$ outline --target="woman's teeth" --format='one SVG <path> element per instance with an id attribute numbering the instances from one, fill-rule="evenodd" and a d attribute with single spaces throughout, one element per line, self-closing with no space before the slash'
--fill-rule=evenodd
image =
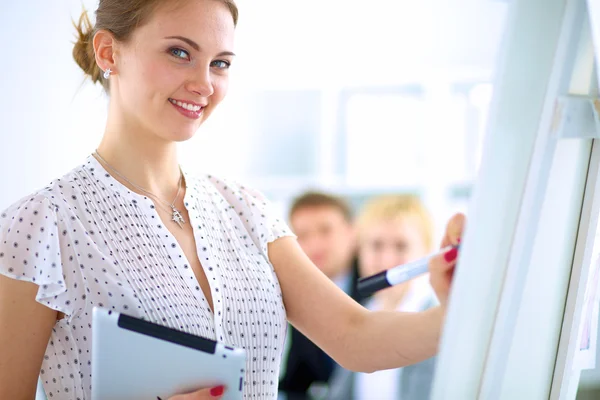
<path id="1" fill-rule="evenodd" d="M 186 103 L 180 101 L 176 101 L 172 99 L 169 99 L 169 101 L 173 104 L 185 109 L 189 111 L 195 112 L 199 111 L 202 107 Z"/>

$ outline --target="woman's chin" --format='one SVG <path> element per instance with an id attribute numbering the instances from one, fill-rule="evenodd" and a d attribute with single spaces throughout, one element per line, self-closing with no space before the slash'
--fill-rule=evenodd
<path id="1" fill-rule="evenodd" d="M 183 142 L 188 140 L 195 136 L 197 132 L 199 127 L 187 127 L 179 129 L 175 131 L 171 131 L 168 135 L 163 135 L 163 138 L 169 141 L 176 142 Z"/>

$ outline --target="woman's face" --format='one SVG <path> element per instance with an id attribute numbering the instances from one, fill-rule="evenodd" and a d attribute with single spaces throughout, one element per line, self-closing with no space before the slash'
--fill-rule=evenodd
<path id="1" fill-rule="evenodd" d="M 146 24 L 136 29 L 128 42 L 119 44 L 114 56 L 117 67 L 116 75 L 111 78 L 111 94 L 125 111 L 129 123 L 140 126 L 167 141 L 183 141 L 191 138 L 225 96 L 228 88 L 228 69 L 233 60 L 234 24 L 232 16 L 226 4 L 213 0 L 196 0 L 192 1 L 177 2 L 177 7 L 159 6 Z"/>
<path id="2" fill-rule="evenodd" d="M 376 221 L 363 228 L 359 235 L 359 267 L 361 276 L 368 276 L 407 262 L 413 261 L 428 254 L 428 249 L 423 237 L 422 228 L 415 217 L 409 215 L 390 220 Z"/>

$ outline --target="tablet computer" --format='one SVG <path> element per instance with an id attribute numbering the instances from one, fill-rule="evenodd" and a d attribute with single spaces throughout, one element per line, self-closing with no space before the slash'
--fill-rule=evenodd
<path id="1" fill-rule="evenodd" d="M 222 400 L 239 400 L 243 398 L 243 381 L 245 373 L 246 352 L 242 349 L 237 349 L 209 339 L 183 332 L 123 314 L 96 307 L 93 309 L 92 342 L 92 400 L 154 400 L 158 398 L 164 400 L 177 394 L 188 393 L 199 389 L 225 385 L 226 389 Z"/>

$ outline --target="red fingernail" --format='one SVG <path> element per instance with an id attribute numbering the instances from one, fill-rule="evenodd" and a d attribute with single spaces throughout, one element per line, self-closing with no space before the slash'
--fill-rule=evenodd
<path id="1" fill-rule="evenodd" d="M 457 241 L 457 243 L 460 243 L 461 242 L 461 238 L 458 238 Z"/>
<path id="2" fill-rule="evenodd" d="M 446 261 L 447 262 L 451 262 L 455 260 L 457 258 L 458 250 L 457 248 L 453 248 L 446 253 L 444 254 L 444 258 Z"/>
<path id="3" fill-rule="evenodd" d="M 210 394 L 211 396 L 216 397 L 221 396 L 224 392 L 225 387 L 221 385 L 213 388 L 210 390 Z"/>

